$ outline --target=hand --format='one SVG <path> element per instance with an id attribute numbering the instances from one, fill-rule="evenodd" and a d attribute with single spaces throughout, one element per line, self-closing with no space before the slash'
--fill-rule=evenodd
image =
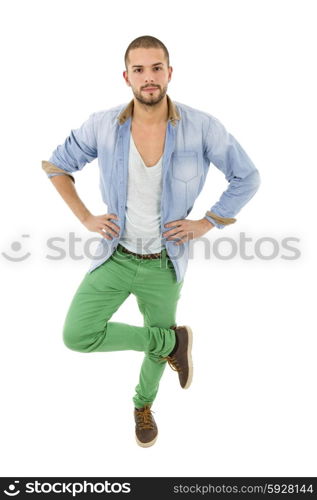
<path id="1" fill-rule="evenodd" d="M 177 226 L 163 233 L 163 237 L 167 237 L 167 240 L 172 240 L 176 239 L 181 238 L 180 241 L 173 243 L 179 245 L 184 243 L 184 242 L 201 236 L 215 226 L 211 222 L 204 218 L 199 220 L 191 220 L 185 219 L 179 220 L 165 224 L 165 227 Z"/>
<path id="2" fill-rule="evenodd" d="M 96 216 L 89 214 L 82 222 L 85 227 L 90 231 L 97 232 L 105 238 L 112 241 L 112 238 L 108 233 L 116 237 L 119 236 L 120 227 L 108 219 L 118 219 L 117 215 L 113 214 L 107 214 Z"/>

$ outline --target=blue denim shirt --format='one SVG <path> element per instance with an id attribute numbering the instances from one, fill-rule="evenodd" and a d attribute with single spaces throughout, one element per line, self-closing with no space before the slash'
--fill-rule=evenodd
<path id="1" fill-rule="evenodd" d="M 179 245 L 175 245 L 175 240 L 166 240 L 162 234 L 167 231 L 166 223 L 186 218 L 193 208 L 195 201 L 202 189 L 211 163 L 223 173 L 228 183 L 228 187 L 221 195 L 218 201 L 209 208 L 204 216 L 220 229 L 236 221 L 234 217 L 255 194 L 260 184 L 260 175 L 254 164 L 238 142 L 225 128 L 218 119 L 210 114 L 173 100 L 167 94 L 168 116 L 162 166 L 163 172 L 161 206 L 161 228 L 162 242 L 174 266 L 177 281 L 183 281 L 188 264 L 189 240 Z M 99 169 L 99 184 L 103 201 L 107 206 L 107 213 L 115 213 L 119 220 L 113 220 L 120 228 L 120 235 L 110 240 L 101 237 L 89 269 L 90 273 L 107 260 L 115 250 L 123 234 L 125 223 L 131 121 L 133 112 L 134 100 L 129 103 L 92 113 L 79 128 L 71 130 L 64 143 L 56 147 L 48 161 L 42 161 L 42 166 L 48 177 L 69 174 L 74 182 L 73 174 L 80 170 L 88 163 L 98 157 Z"/>

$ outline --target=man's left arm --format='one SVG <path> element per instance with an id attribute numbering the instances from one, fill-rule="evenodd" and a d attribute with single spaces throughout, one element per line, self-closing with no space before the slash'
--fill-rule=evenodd
<path id="1" fill-rule="evenodd" d="M 210 120 L 208 130 L 204 142 L 204 156 L 219 169 L 224 175 L 229 184 L 227 188 L 222 194 L 219 200 L 207 210 L 204 218 L 197 220 L 191 220 L 185 219 L 167 223 L 166 228 L 172 227 L 174 228 L 162 234 L 168 239 L 181 238 L 176 244 L 181 244 L 185 241 L 199 237 L 215 226 L 220 229 L 224 228 L 227 225 L 236 222 L 235 216 L 242 208 L 255 194 L 260 186 L 261 180 L 259 172 L 247 154 L 238 142 L 225 128 L 217 118 L 210 116 Z"/>
<path id="2" fill-rule="evenodd" d="M 260 186 L 261 180 L 259 172 L 250 158 L 239 143 L 225 128 L 218 119 L 214 117 L 210 117 L 210 122 L 205 141 L 205 155 L 209 161 L 215 165 L 224 175 L 229 184 L 227 188 L 222 194 L 220 198 L 205 214 L 205 218 L 221 229 L 227 225 L 236 222 L 235 215 L 237 215 L 243 207 L 255 194 Z"/>

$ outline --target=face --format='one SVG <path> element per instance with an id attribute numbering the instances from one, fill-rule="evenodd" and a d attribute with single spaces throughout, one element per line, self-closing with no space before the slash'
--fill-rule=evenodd
<path id="1" fill-rule="evenodd" d="M 165 57 L 163 49 L 151 48 L 139 48 L 129 51 L 128 60 L 128 71 L 124 71 L 123 76 L 128 86 L 130 86 L 135 97 L 141 103 L 149 106 L 153 106 L 162 100 L 166 94 L 167 90 L 168 84 L 171 79 L 173 68 L 168 66 Z"/>

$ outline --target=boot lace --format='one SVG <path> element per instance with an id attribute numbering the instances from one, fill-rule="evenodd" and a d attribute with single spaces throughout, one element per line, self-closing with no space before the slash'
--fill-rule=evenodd
<path id="1" fill-rule="evenodd" d="M 181 370 L 180 366 L 175 356 L 165 356 L 167 357 L 162 357 L 160 361 L 164 361 L 164 360 L 168 362 L 169 366 L 175 371 L 180 372 Z"/>
<path id="2" fill-rule="evenodd" d="M 143 410 L 141 411 L 137 411 L 136 414 L 137 420 L 137 424 L 140 429 L 154 429 L 154 423 L 152 417 L 152 412 L 148 406 L 145 406 Z"/>

